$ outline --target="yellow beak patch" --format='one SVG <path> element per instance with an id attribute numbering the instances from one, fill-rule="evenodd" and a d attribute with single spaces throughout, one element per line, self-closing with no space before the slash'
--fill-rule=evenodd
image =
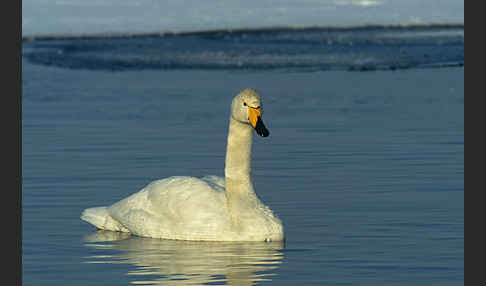
<path id="1" fill-rule="evenodd" d="M 249 115 L 249 120 L 254 129 L 255 128 L 259 117 L 261 117 L 261 111 L 258 107 L 258 109 L 250 107 L 248 107 Z"/>

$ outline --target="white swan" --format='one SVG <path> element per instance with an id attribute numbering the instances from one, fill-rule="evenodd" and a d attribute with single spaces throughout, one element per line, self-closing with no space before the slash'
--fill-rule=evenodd
<path id="1" fill-rule="evenodd" d="M 261 117 L 261 98 L 254 89 L 244 89 L 232 101 L 226 156 L 225 177 L 208 176 L 201 178 L 175 176 L 153 182 L 138 192 L 110 206 L 90 208 L 83 211 L 81 218 L 100 229 L 127 232 L 140 236 L 169 239 L 213 241 L 284 241 L 283 223 L 259 199 L 255 193 L 250 174 L 252 135 L 252 128 L 261 136 L 266 137 L 270 134 L 263 124 Z"/>

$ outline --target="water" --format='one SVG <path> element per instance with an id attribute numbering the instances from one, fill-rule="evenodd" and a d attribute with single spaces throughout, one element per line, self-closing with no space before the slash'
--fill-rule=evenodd
<path id="1" fill-rule="evenodd" d="M 22 277 L 23 285 L 225 285 L 464 285 L 464 38 L 460 28 L 429 31 L 425 29 L 390 31 L 392 41 L 368 46 L 356 39 L 369 37 L 356 30 L 350 32 L 354 49 L 340 43 L 335 49 L 323 46 L 321 39 L 341 33 L 320 31 L 251 33 L 243 44 L 275 59 L 260 65 L 250 65 L 251 56 L 241 56 L 244 65 L 221 64 L 219 56 L 200 56 L 221 46 L 223 56 L 230 51 L 242 55 L 234 43 L 242 34 L 212 34 L 214 45 L 202 34 L 166 38 L 150 37 L 130 39 L 76 39 L 23 42 L 22 81 Z M 245 87 L 253 87 L 260 91 L 263 100 L 265 124 L 271 132 L 270 138 L 254 138 L 252 172 L 257 194 L 283 221 L 287 238 L 286 243 L 208 243 L 171 241 L 136 237 L 110 232 L 98 232 L 78 217 L 86 207 L 108 205 L 137 191 L 153 180 L 176 175 L 196 176 L 223 175 L 229 108 L 232 97 Z M 375 68 L 351 68 L 357 61 L 342 64 L 347 55 L 379 55 L 386 49 L 390 58 L 397 58 L 398 46 L 406 46 L 412 56 L 401 58 L 396 69 L 380 58 L 367 63 Z M 285 57 L 298 49 L 290 42 L 300 40 L 318 39 L 315 50 L 305 66 L 292 65 L 296 58 Z M 155 51 L 164 44 L 177 46 L 163 50 L 174 54 L 179 46 L 187 49 L 187 65 L 167 66 Z M 341 56 L 323 66 L 324 48 Z M 432 60 L 415 61 L 426 50 Z M 249 44 L 258 37 L 266 39 L 260 46 Z M 279 42 L 282 35 L 291 41 Z"/>
<path id="2" fill-rule="evenodd" d="M 34 42 L 35 49 L 24 52 L 24 56 L 31 62 L 68 68 L 118 71 L 152 69 L 263 70 L 275 69 L 313 71 L 318 70 L 389 70 L 426 67 L 460 66 L 464 64 L 464 25 L 424 25 L 422 26 L 369 26 L 353 28 L 260 29 L 227 30 L 173 34 L 149 34 L 126 37 L 101 38 L 47 37 L 52 41 L 44 42 Z M 24 46 L 31 47 L 28 41 Z"/>

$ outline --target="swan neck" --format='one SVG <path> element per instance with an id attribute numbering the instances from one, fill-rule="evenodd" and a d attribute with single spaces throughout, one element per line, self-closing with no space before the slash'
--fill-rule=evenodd
<path id="1" fill-rule="evenodd" d="M 230 117 L 229 131 L 228 135 L 226 156 L 225 169 L 225 175 L 226 179 L 250 181 L 251 163 L 252 135 L 253 137 L 251 125 L 239 122 Z"/>
<path id="2" fill-rule="evenodd" d="M 242 123 L 230 118 L 225 169 L 225 183 L 228 214 L 231 219 L 231 224 L 235 231 L 241 231 L 244 226 L 240 218 L 244 214 L 254 211 L 254 203 L 257 201 L 250 175 L 251 167 L 252 129 L 249 124 Z"/>

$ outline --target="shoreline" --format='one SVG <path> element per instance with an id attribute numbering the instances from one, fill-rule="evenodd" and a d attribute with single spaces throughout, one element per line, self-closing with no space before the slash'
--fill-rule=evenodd
<path id="1" fill-rule="evenodd" d="M 22 35 L 22 42 L 27 41 L 42 41 L 65 40 L 81 40 L 104 39 L 118 39 L 141 38 L 168 37 L 201 36 L 219 34 L 253 34 L 273 32 L 298 31 L 331 31 L 335 32 L 340 31 L 344 32 L 348 31 L 373 30 L 412 30 L 449 29 L 453 30 L 460 29 L 465 29 L 465 23 L 431 23 L 421 24 L 412 23 L 410 24 L 374 24 L 342 26 L 300 26 L 274 26 L 254 28 L 235 28 L 209 29 L 186 31 L 170 31 L 126 33 L 119 32 L 107 33 L 90 33 L 74 35 L 70 34 L 65 34 L 51 35 L 47 34 L 33 35 Z"/>

